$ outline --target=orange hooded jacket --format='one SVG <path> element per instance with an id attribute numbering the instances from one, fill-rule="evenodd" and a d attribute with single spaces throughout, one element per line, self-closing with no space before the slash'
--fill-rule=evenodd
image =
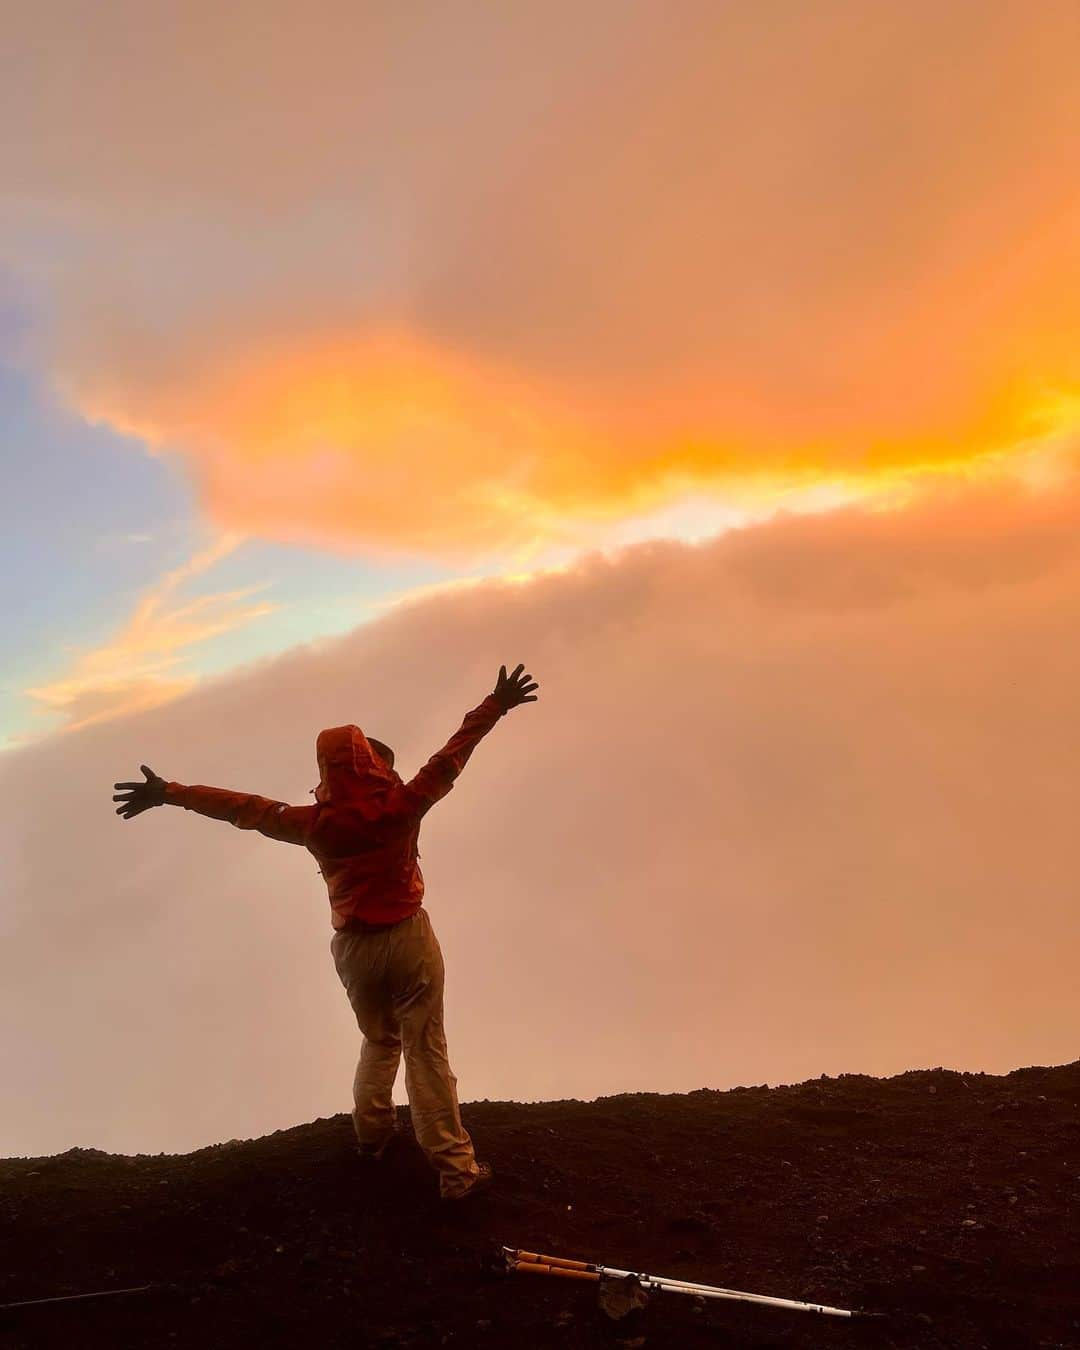
<path id="1" fill-rule="evenodd" d="M 375 754 L 359 726 L 350 725 L 321 730 L 315 743 L 321 777 L 314 805 L 292 806 L 259 796 L 197 785 L 167 782 L 164 801 L 246 829 L 254 829 L 273 839 L 305 846 L 316 859 L 329 891 L 332 927 L 340 930 L 352 917 L 372 923 L 394 923 L 418 911 L 425 895 L 417 844 L 421 819 L 435 802 L 447 794 L 481 738 L 491 730 L 505 711 L 491 695 L 467 715 L 458 731 L 407 784 Z"/>

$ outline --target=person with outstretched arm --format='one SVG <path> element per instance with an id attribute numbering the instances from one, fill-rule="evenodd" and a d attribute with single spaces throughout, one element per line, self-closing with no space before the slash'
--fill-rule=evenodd
<path id="1" fill-rule="evenodd" d="M 418 861 L 418 835 L 423 816 L 452 786 L 478 743 L 510 709 L 537 699 L 538 685 L 520 663 L 509 676 L 502 665 L 493 692 L 468 714 L 454 736 L 406 783 L 394 770 L 394 751 L 353 724 L 321 730 L 316 743 L 320 780 L 312 805 L 293 806 L 256 795 L 166 781 L 142 764 L 145 781 L 115 783 L 117 812 L 125 821 L 152 807 L 171 804 L 310 850 L 328 887 L 332 926 L 331 953 L 362 1033 L 362 1049 L 355 1073 L 353 1122 L 361 1156 L 379 1160 L 398 1131 L 391 1093 L 403 1051 L 407 1092 L 416 1139 L 438 1176 L 441 1197 L 456 1201 L 491 1182 L 491 1166 L 475 1160 L 472 1142 L 461 1121 L 454 1074 L 449 1066 L 443 1022 L 444 963 L 423 899 L 424 882 Z"/>

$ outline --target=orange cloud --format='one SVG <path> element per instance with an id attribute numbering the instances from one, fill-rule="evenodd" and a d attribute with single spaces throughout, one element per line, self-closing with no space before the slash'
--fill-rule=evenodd
<path id="1" fill-rule="evenodd" d="M 553 398 L 510 373 L 486 368 L 403 335 L 387 334 L 363 340 L 344 337 L 260 346 L 119 386 L 112 370 L 75 385 L 71 396 L 94 420 L 105 420 L 157 447 L 182 447 L 208 512 L 221 526 L 277 538 L 355 547 L 360 542 L 442 551 L 558 536 L 560 503 L 555 496 L 588 471 L 595 439 Z"/>
<path id="2" fill-rule="evenodd" d="M 316 338 L 256 346 L 122 384 L 112 369 L 75 384 L 71 395 L 84 411 L 160 448 L 181 448 L 207 511 L 219 526 L 277 539 L 349 548 L 381 546 L 452 555 L 497 550 L 523 552 L 626 535 L 619 521 L 658 516 L 682 498 L 714 496 L 747 520 L 765 513 L 771 502 L 815 502 L 832 483 L 842 499 L 897 499 L 923 480 L 960 473 L 1018 471 L 1034 457 L 1054 458 L 1079 422 L 1072 399 L 1002 405 L 959 435 L 926 432 L 908 441 L 868 433 L 861 459 L 846 434 L 831 441 L 779 446 L 730 431 L 726 443 L 703 429 L 677 436 L 670 412 L 643 392 L 627 414 L 571 406 L 552 386 L 396 332 L 364 338 Z"/>
<path id="3" fill-rule="evenodd" d="M 9 119 L 20 127 L 3 164 L 10 203 L 0 224 L 5 257 L 50 314 L 40 354 L 77 407 L 181 452 L 208 512 L 221 526 L 345 548 L 392 547 L 446 554 L 559 546 L 704 493 L 731 504 L 836 482 L 872 494 L 926 468 L 936 473 L 1068 428 L 1045 407 L 1080 390 L 1080 220 L 1075 129 L 1080 119 L 1073 6 L 829 0 L 801 7 L 689 0 L 679 6 L 596 0 L 586 16 L 533 0 L 490 12 L 451 4 L 423 16 L 328 0 L 316 25 L 299 0 L 222 7 L 195 0 L 164 30 L 136 0 L 112 0 L 90 25 L 59 25 L 33 5 L 12 18 Z"/>
<path id="4" fill-rule="evenodd" d="M 184 583 L 206 571 L 240 544 L 240 535 L 224 535 L 145 591 L 131 616 L 105 644 L 76 654 L 67 673 L 24 692 L 37 701 L 42 714 L 61 715 L 64 731 L 74 731 L 102 721 L 159 706 L 189 691 L 197 682 L 196 677 L 176 670 L 187 649 L 276 611 L 278 606 L 265 602 L 241 604 L 261 587 L 253 586 L 179 602 L 174 595 Z"/>

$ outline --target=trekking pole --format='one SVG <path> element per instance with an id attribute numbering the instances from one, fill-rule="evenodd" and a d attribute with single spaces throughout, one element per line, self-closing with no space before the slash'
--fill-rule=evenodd
<path id="1" fill-rule="evenodd" d="M 59 1296 L 46 1297 L 0 1304 L 0 1311 L 50 1304 L 61 1303 L 125 1294 L 129 1294 L 147 1291 L 155 1287 L 152 1284 L 142 1286 L 105 1290 Z"/>
<path id="2" fill-rule="evenodd" d="M 592 1263 L 540 1254 L 503 1246 L 503 1251 L 508 1270 L 541 1275 L 597 1281 L 605 1277 L 617 1279 L 633 1279 L 641 1287 L 705 1298 L 742 1301 L 787 1309 L 848 1318 L 882 1316 L 878 1314 L 844 1309 L 825 1305 L 732 1290 L 698 1283 L 614 1268 Z"/>

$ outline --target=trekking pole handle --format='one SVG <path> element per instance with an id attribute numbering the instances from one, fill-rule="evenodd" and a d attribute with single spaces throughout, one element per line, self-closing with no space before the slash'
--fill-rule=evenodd
<path id="1" fill-rule="evenodd" d="M 529 1272 L 544 1276 L 553 1276 L 593 1282 L 598 1282 L 601 1278 L 600 1273 L 583 1270 L 570 1269 L 563 1266 L 553 1266 L 537 1262 L 519 1261 L 510 1262 L 510 1270 Z"/>
<path id="2" fill-rule="evenodd" d="M 581 1261 L 530 1252 L 519 1249 L 514 1254 L 516 1259 L 523 1262 L 544 1264 L 550 1266 L 582 1271 L 589 1271 L 595 1268 L 591 1264 Z"/>

